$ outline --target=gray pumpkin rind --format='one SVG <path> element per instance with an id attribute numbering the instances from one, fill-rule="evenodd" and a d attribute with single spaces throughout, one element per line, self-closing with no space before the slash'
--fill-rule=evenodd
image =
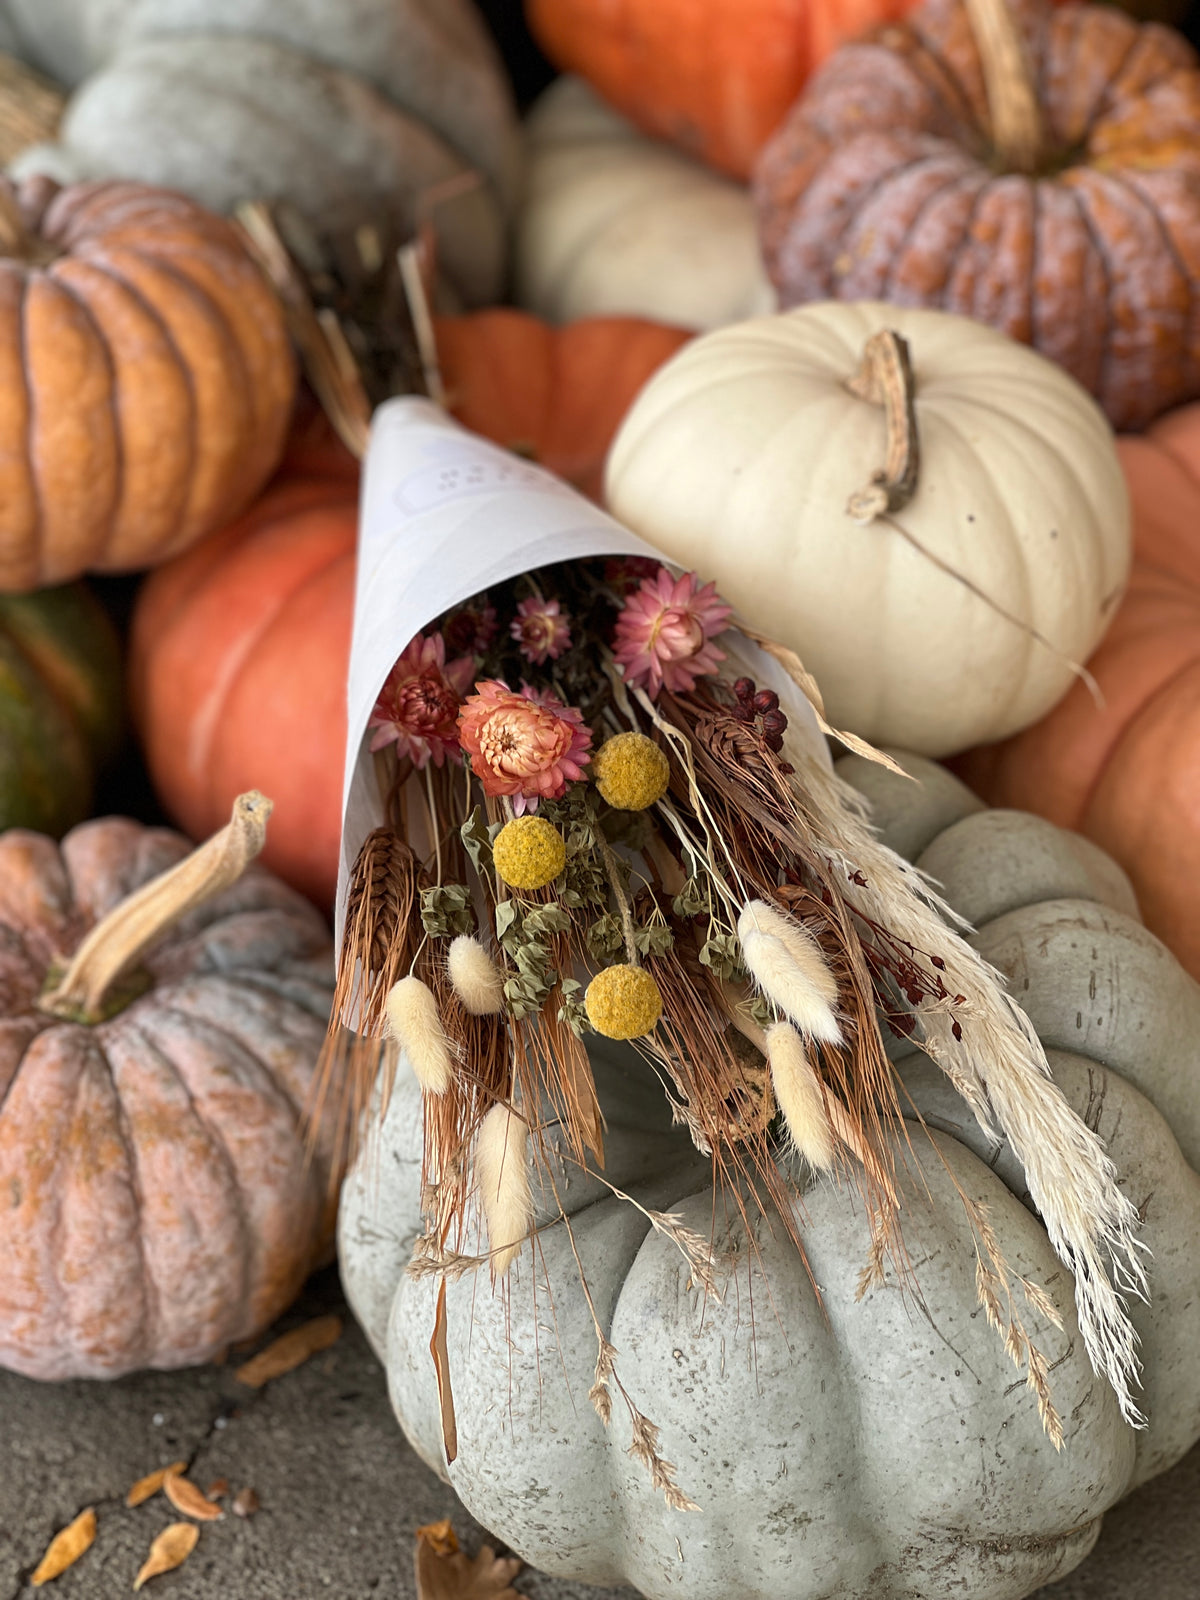
<path id="1" fill-rule="evenodd" d="M 516 200 L 520 156 L 516 117 L 507 83 L 484 24 L 467 0 L 8 0 L 0 15 L 28 61 L 76 88 L 56 144 L 33 147 L 12 164 L 14 176 L 43 172 L 62 182 L 119 176 L 181 189 L 215 210 L 229 211 L 247 199 L 287 200 L 320 229 L 339 230 L 390 214 L 409 227 L 425 203 L 439 233 L 439 262 L 454 291 L 469 304 L 495 299 L 504 281 L 507 215 Z M 474 172 L 478 187 L 461 188 Z"/>
<path id="2" fill-rule="evenodd" d="M 868 795 L 885 841 L 909 855 L 977 926 L 976 947 L 1005 973 L 1036 1024 L 1066 1097 L 1102 1136 L 1143 1219 L 1153 1300 L 1131 1308 L 1142 1342 L 1147 1430 L 1133 1432 L 1088 1364 L 1074 1318 L 1073 1287 L 1034 1214 L 1012 1151 L 981 1132 L 942 1074 L 911 1046 L 900 1049 L 900 1070 L 930 1133 L 910 1123 L 904 1230 L 919 1294 L 894 1281 L 855 1300 L 869 1232 L 851 1187 L 822 1179 L 802 1192 L 796 1214 L 821 1302 L 783 1229 L 758 1222 L 751 1250 L 734 1206 L 718 1202 L 718 1243 L 737 1252 L 721 1303 L 704 1302 L 675 1246 L 554 1150 L 530 1172 L 547 1224 L 500 1291 L 470 1276 L 448 1285 L 449 1349 L 460 1453 L 446 1469 L 429 1343 L 436 1284 L 403 1274 L 419 1224 L 419 1093 L 403 1072 L 385 1122 L 344 1188 L 339 1243 L 346 1290 L 387 1368 L 392 1403 L 415 1449 L 455 1487 L 470 1511 L 539 1568 L 587 1582 L 631 1582 L 654 1600 L 1016 1600 L 1075 1566 L 1093 1545 L 1104 1512 L 1136 1484 L 1174 1463 L 1200 1435 L 1200 1179 L 1189 1163 L 1200 1157 L 1200 989 L 1140 925 L 1127 879 L 1100 851 L 1023 814 L 986 812 L 946 771 L 918 758 L 902 757 L 916 784 L 850 757 L 837 770 Z M 635 1056 L 596 1051 L 597 1086 L 609 1120 L 607 1177 L 648 1206 L 674 1212 L 707 1237 L 714 1218 L 710 1168 L 666 1121 L 657 1084 Z M 1067 1448 L 1057 1456 L 1043 1437 L 1033 1400 L 976 1303 L 972 1241 L 955 1185 L 988 1206 L 1010 1268 L 1044 1286 L 1064 1320 L 1061 1333 L 1024 1305 L 1024 1321 L 1050 1364 L 1053 1395 L 1066 1423 Z M 617 1393 L 607 1432 L 587 1404 L 597 1347 L 559 1205 L 567 1212 L 595 1305 L 631 1399 L 661 1428 L 661 1447 L 700 1512 L 670 1512 L 627 1451 L 631 1425 Z"/>

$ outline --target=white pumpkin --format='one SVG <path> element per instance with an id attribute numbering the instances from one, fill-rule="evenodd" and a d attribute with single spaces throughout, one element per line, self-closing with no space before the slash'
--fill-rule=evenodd
<path id="1" fill-rule="evenodd" d="M 865 302 L 815 305 L 719 330 L 685 347 L 647 384 L 621 427 L 610 453 L 605 491 L 614 514 L 680 563 L 712 579 L 749 624 L 795 648 L 822 686 L 830 721 L 870 739 L 937 756 L 1006 737 L 1042 716 L 1066 691 L 1108 624 L 1127 577 L 1131 555 L 1128 497 L 1109 425 L 1085 391 L 1049 361 L 988 328 L 948 314 Z M 864 524 L 853 520 L 847 504 L 886 465 L 885 409 L 847 389 L 869 337 L 892 328 L 908 342 L 914 372 L 919 464 L 915 493 L 903 508 Z"/>
<path id="2" fill-rule="evenodd" d="M 564 76 L 543 94 L 526 123 L 527 184 L 517 234 L 516 291 L 517 304 L 556 324 L 599 313 L 635 315 L 702 331 L 774 309 L 776 299 L 761 262 L 752 203 L 748 190 L 716 174 L 667 145 L 646 137 L 600 101 L 582 80 Z"/>
<path id="3" fill-rule="evenodd" d="M 56 142 L 26 151 L 13 166 L 19 175 L 42 171 L 62 182 L 115 175 L 182 190 L 219 212 L 251 199 L 287 200 L 320 229 L 348 230 L 379 217 L 411 217 L 440 189 L 446 196 L 433 212 L 444 275 L 469 304 L 496 299 L 505 277 L 507 213 L 515 201 L 519 152 L 517 124 L 508 84 L 486 28 L 471 0 L 0 0 L 0 38 L 11 35 L 22 58 L 75 89 Z"/>
<path id="4" fill-rule="evenodd" d="M 415 1449 L 456 1488 L 471 1513 L 542 1570 L 588 1583 L 630 1582 L 656 1600 L 1016 1600 L 1082 1561 L 1114 1501 L 1185 1454 L 1200 1426 L 1200 1045 L 1200 988 L 1140 924 L 1127 879 L 1094 845 L 1025 814 L 987 811 L 945 770 L 905 757 L 917 785 L 850 757 L 838 769 L 871 797 L 885 840 L 943 880 L 949 899 L 979 920 L 978 947 L 1007 974 L 1040 1033 L 1067 1098 L 1108 1143 L 1126 1191 L 1143 1210 L 1153 1301 L 1132 1311 L 1142 1342 L 1148 1430 L 1135 1434 L 1087 1363 L 1073 1318 L 1071 1286 L 1024 1194 L 1023 1175 L 1006 1144 L 989 1141 L 942 1075 L 905 1044 L 897 1048 L 909 1090 L 933 1131 L 928 1139 L 913 1125 L 904 1229 L 923 1300 L 905 1296 L 894 1282 L 855 1300 L 869 1235 L 853 1187 L 828 1178 L 809 1185 L 796 1213 L 823 1306 L 781 1227 L 758 1226 L 753 1270 L 738 1226 L 718 1238 L 737 1252 L 736 1277 L 719 1305 L 698 1293 L 675 1246 L 556 1150 L 549 1167 L 530 1170 L 543 1221 L 557 1215 L 549 1179 L 563 1197 L 597 1311 L 629 1394 L 662 1431 L 660 1443 L 699 1512 L 671 1512 L 626 1450 L 630 1427 L 618 1397 L 607 1432 L 586 1403 L 597 1347 L 565 1226 L 551 1221 L 523 1252 L 504 1293 L 469 1275 L 448 1285 L 449 1353 L 460 1451 L 447 1470 L 429 1345 L 437 1281 L 404 1276 L 419 1224 L 421 1114 L 412 1075 L 402 1071 L 386 1121 L 343 1191 L 339 1246 L 346 1290 L 387 1370 L 392 1403 Z M 715 1212 L 710 1167 L 670 1123 L 653 1072 L 612 1047 L 594 1058 L 608 1127 L 606 1176 L 647 1206 L 676 1213 L 707 1238 Z M 1009 1267 L 1043 1284 L 1065 1320 L 1061 1334 L 1025 1308 L 1026 1322 L 1051 1364 L 1052 1393 L 1067 1422 L 1066 1450 L 1056 1455 L 975 1296 L 974 1253 L 954 1184 L 987 1206 Z"/>

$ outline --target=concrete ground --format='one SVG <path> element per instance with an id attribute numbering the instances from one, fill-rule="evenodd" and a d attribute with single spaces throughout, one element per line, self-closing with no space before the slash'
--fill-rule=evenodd
<path id="1" fill-rule="evenodd" d="M 339 1344 L 257 1392 L 237 1384 L 229 1367 L 140 1376 L 108 1384 L 40 1385 L 0 1372 L 0 1599 L 111 1600 L 127 1595 L 154 1536 L 176 1517 L 161 1496 L 132 1511 L 122 1505 L 128 1486 L 157 1466 L 185 1458 L 197 1485 L 227 1478 L 233 1492 L 252 1485 L 263 1507 L 250 1521 L 231 1516 L 203 1527 L 197 1548 L 181 1571 L 155 1580 L 145 1594 L 172 1600 L 412 1600 L 412 1532 L 420 1525 L 450 1515 L 463 1545 L 472 1554 L 484 1537 L 445 1488 L 410 1453 L 390 1412 L 381 1371 L 349 1316 Z M 1073 1575 L 1041 1594 L 1038 1600 L 1196 1600 L 1200 1593 L 1200 1447 L 1184 1463 L 1110 1514 L 1096 1551 Z M 35 1591 L 28 1580 L 51 1536 L 88 1505 L 96 1508 L 100 1530 L 91 1550 L 52 1586 Z M 570 1585 L 527 1571 L 516 1584 L 532 1600 L 636 1600 L 632 1592 Z M 333 1271 L 315 1278 L 282 1328 L 343 1305 Z"/>

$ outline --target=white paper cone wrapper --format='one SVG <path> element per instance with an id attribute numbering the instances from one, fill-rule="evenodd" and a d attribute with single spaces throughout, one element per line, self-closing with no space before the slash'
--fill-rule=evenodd
<path id="1" fill-rule="evenodd" d="M 366 836 L 383 821 L 382 806 L 365 736 L 375 702 L 396 660 L 414 636 L 447 611 L 489 587 L 555 562 L 604 556 L 643 556 L 665 561 L 661 553 L 552 474 L 463 429 L 432 401 L 408 396 L 387 402 L 375 413 L 363 477 L 353 631 L 348 684 L 348 734 L 343 794 L 343 819 L 335 928 L 340 943 L 350 869 Z M 756 647 L 739 640 L 738 656 L 751 652 L 759 682 L 777 688 L 778 667 Z M 808 715 L 813 748 L 828 760 L 810 709 Z"/>

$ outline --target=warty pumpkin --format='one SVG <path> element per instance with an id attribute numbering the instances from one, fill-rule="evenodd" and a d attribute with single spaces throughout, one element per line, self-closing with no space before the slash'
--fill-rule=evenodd
<path id="1" fill-rule="evenodd" d="M 519 155 L 515 110 L 494 46 L 471 0 L 168 0 L 3 0 L 25 59 L 74 89 L 57 142 L 24 153 L 18 172 L 46 172 L 62 181 L 119 176 L 180 189 L 217 211 L 231 211 L 243 200 L 287 201 L 319 232 L 349 232 L 382 216 L 435 217 L 442 271 L 469 304 L 494 300 L 504 284 L 506 217 L 515 197 Z"/>
<path id="2" fill-rule="evenodd" d="M 153 780 L 170 814 L 195 836 L 213 830 L 239 791 L 253 784 L 270 791 L 277 805 L 264 862 L 322 906 L 331 904 L 336 884 L 346 723 L 345 693 L 353 604 L 358 491 L 356 465 L 307 402 L 289 453 L 289 470 L 246 515 L 152 575 L 139 594 L 132 631 L 130 673 L 132 706 Z M 438 349 L 448 406 L 463 424 L 555 471 L 587 492 L 597 493 L 611 435 L 643 381 L 688 338 L 683 332 L 630 318 L 591 319 L 556 330 L 521 312 L 499 309 L 437 321 Z"/>
<path id="3" fill-rule="evenodd" d="M 268 479 L 282 451 L 295 389 L 295 366 L 280 305 L 232 226 L 182 196 L 130 183 L 103 183 L 62 190 L 33 179 L 15 189 L 0 181 L 0 592 L 62 583 L 86 570 L 122 571 L 165 560 L 242 510 Z"/>
<path id="4" fill-rule="evenodd" d="M 1200 406 L 1190 406 L 1164 417 L 1145 436 L 1118 441 L 1134 511 L 1134 562 L 1129 588 L 1107 635 L 1088 664 L 1104 700 L 1100 705 L 1080 684 L 1041 721 L 1009 741 L 970 752 L 957 763 L 961 775 L 991 803 L 1031 810 L 1098 841 L 1129 873 L 1145 921 L 1193 975 L 1200 978 L 1200 910 L 1195 889 L 1200 880 Z"/>
<path id="5" fill-rule="evenodd" d="M 564 76 L 543 94 L 525 122 L 526 184 L 516 235 L 515 295 L 519 304 L 556 324 L 600 314 L 638 315 L 699 331 L 775 309 L 775 293 L 767 279 L 758 247 L 753 203 L 745 186 L 721 177 L 663 142 L 647 138 L 598 99 L 582 80 Z"/>
<path id="6" fill-rule="evenodd" d="M 116 754 L 123 723 L 122 665 L 116 633 L 104 609 L 81 584 L 24 595 L 0 595 L 0 828 L 25 827 L 58 835 L 87 815 L 97 771 Z"/>
<path id="7" fill-rule="evenodd" d="M 1115 427 L 1135 430 L 1200 389 L 1200 64 L 1184 38 L 1160 26 L 1138 24 L 1109 6 L 1050 6 L 1039 0 L 930 0 L 922 9 L 843 48 L 813 80 L 763 154 L 755 174 L 762 244 L 770 274 L 785 307 L 812 300 L 876 298 L 958 312 L 992 324 L 1058 362 L 1097 397 Z"/>
<path id="8" fill-rule="evenodd" d="M 332 990 L 332 954 L 327 929 L 311 905 L 249 861 L 258 847 L 271 803 L 254 793 L 240 798 L 230 825 L 193 856 L 180 836 L 115 817 L 89 822 L 69 833 L 61 845 L 27 830 L 0 835 L 0 926 L 4 949 L 0 989 L 0 1189 L 4 1247 L 0 1254 L 0 1364 L 34 1378 L 113 1377 L 142 1367 L 177 1367 L 206 1361 L 272 1322 L 328 1248 L 333 1210 L 328 1149 L 307 1153 L 301 1121 L 324 1035 Z"/>
<path id="9" fill-rule="evenodd" d="M 385 1119 L 343 1189 L 338 1244 L 346 1292 L 387 1369 L 391 1402 L 412 1445 L 479 1519 L 534 1565 L 575 1582 L 630 1583 L 652 1600 L 878 1600 L 1017 1600 L 1084 1559 L 1111 1504 L 1182 1456 L 1200 1433 L 1200 1251 L 1200 989 L 1138 921 L 1129 882 L 1096 846 L 1024 814 L 988 811 L 942 768 L 901 755 L 912 781 L 851 757 L 837 767 L 869 799 L 884 840 L 939 881 L 952 905 L 977 925 L 976 947 L 1010 979 L 1069 1101 L 1104 1138 L 1129 1197 L 1143 1209 L 1152 1302 L 1130 1307 L 1141 1338 L 1148 1429 L 1134 1433 L 1089 1369 L 1070 1304 L 1069 1275 L 1060 1271 L 1009 1146 L 984 1134 L 946 1079 L 908 1040 L 895 1045 L 911 1100 L 910 1150 L 903 1154 L 905 1225 L 920 1300 L 895 1283 L 861 1292 L 870 1228 L 852 1182 L 785 1164 L 811 1279 L 778 1219 L 757 1219 L 752 1234 L 681 1127 L 673 1127 L 647 1062 L 609 1045 L 592 1056 L 606 1124 L 604 1180 L 581 1169 L 551 1133 L 549 1160 L 528 1164 L 539 1230 L 496 1292 L 479 1278 L 406 1273 L 422 1227 L 420 1085 L 402 1069 Z M 977 1301 L 975 1244 L 963 1218 L 959 1189 L 985 1206 L 1009 1267 L 1048 1289 L 1064 1327 L 1034 1318 L 1069 1437 L 1056 1456 Z M 607 1429 L 583 1400 L 594 1380 L 598 1330 L 610 1342 L 630 1398 L 661 1432 L 655 1441 L 698 1510 L 669 1511 L 641 1463 L 626 1453 L 631 1431 L 618 1402 Z M 719 1301 L 696 1284 L 662 1214 L 731 1253 Z M 447 1364 L 457 1424 L 458 1457 L 447 1468 L 430 1334 L 439 1289 L 445 1295 Z M 648 1209 L 640 1215 L 611 1195 L 612 1184 Z M 581 1271 L 590 1287 L 598 1329 L 578 1288 Z"/>
<path id="10" fill-rule="evenodd" d="M 980 741 L 981 729 L 1026 727 L 1061 697 L 1109 622 L 1128 573 L 1130 550 L 1128 498 L 1110 430 L 1093 400 L 1059 368 L 992 330 L 945 313 L 864 303 L 817 305 L 720 329 L 688 344 L 650 380 L 628 413 L 609 454 L 605 494 L 615 515 L 671 558 L 712 578 L 748 624 L 797 651 L 819 682 L 833 726 L 940 757 Z"/>

